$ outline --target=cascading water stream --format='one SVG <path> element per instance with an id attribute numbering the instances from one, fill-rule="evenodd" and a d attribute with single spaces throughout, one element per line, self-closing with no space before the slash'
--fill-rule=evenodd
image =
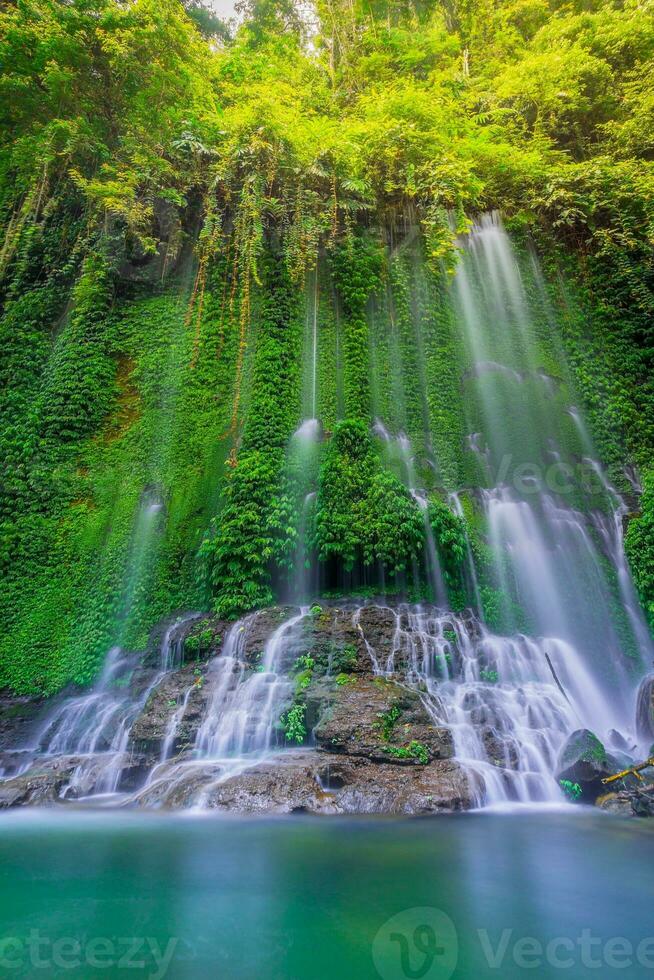
<path id="1" fill-rule="evenodd" d="M 311 364 L 312 368 L 311 375 L 311 418 L 315 419 L 317 416 L 317 376 L 318 354 L 318 305 L 319 293 L 318 270 L 317 267 L 314 271 L 314 286 L 313 299 L 312 322 L 312 347 Z"/>
<path id="2" fill-rule="evenodd" d="M 451 729 L 457 760 L 476 776 L 477 800 L 480 805 L 512 801 L 561 801 L 561 792 L 554 777 L 558 754 L 567 733 L 585 723 L 553 683 L 547 657 L 554 661 L 566 685 L 575 693 L 579 682 L 592 685 L 591 679 L 583 671 L 576 673 L 569 662 L 570 648 L 556 641 L 493 635 L 475 616 L 462 617 L 430 607 L 404 606 L 391 611 L 396 620 L 393 651 L 383 664 L 360 626 L 361 608 L 352 617 L 361 631 L 376 672 L 388 676 L 402 675 L 407 683 L 423 691 L 423 701 L 435 724 Z"/>
<path id="3" fill-rule="evenodd" d="M 134 684 L 134 676 L 139 666 L 137 656 L 123 652 L 119 647 L 113 648 L 108 655 L 100 677 L 88 694 L 62 701 L 47 717 L 36 737 L 33 753 L 46 757 L 68 756 L 80 759 L 69 783 L 62 792 L 61 796 L 111 794 L 116 793 L 123 770 L 130 760 L 127 753 L 133 723 L 165 675 L 180 666 L 182 657 L 184 626 L 198 616 L 194 613 L 178 619 L 168 627 L 161 642 L 158 666 L 154 673 L 144 673 L 140 684 Z"/>
<path id="4" fill-rule="evenodd" d="M 433 531 L 429 517 L 429 502 L 426 492 L 418 487 L 412 444 L 405 432 L 400 432 L 396 438 L 392 436 L 378 418 L 373 425 L 373 433 L 379 437 L 387 447 L 395 448 L 398 453 L 403 472 L 403 478 L 417 505 L 423 518 L 425 537 L 425 567 L 427 578 L 433 601 L 443 608 L 447 608 L 449 604 L 447 589 Z M 418 580 L 417 570 L 414 577 Z"/>
<path id="5" fill-rule="evenodd" d="M 533 635 L 503 639 L 486 635 L 481 648 L 493 648 L 499 685 L 484 685 L 470 650 L 467 638 L 457 635 L 464 662 L 464 682 L 440 684 L 437 692 L 455 736 L 458 758 L 478 770 L 481 761 L 488 799 L 497 800 L 506 792 L 506 777 L 498 782 L 485 764 L 487 754 L 475 726 L 465 723 L 472 709 L 493 718 L 494 732 L 514 729 L 515 770 L 529 775 L 510 791 L 521 800 L 541 799 L 543 778 L 551 780 L 562 736 L 585 726 L 609 741 L 614 729 L 633 736 L 633 700 L 638 661 L 629 668 L 629 650 L 624 648 L 622 625 L 630 623 L 633 643 L 641 657 L 649 645 L 622 549 L 621 535 L 616 532 L 623 505 L 605 484 L 602 489 L 604 511 L 592 507 L 584 514 L 572 502 L 578 500 L 574 461 L 591 452 L 590 442 L 578 412 L 565 401 L 565 382 L 549 377 L 540 363 L 539 334 L 530 311 L 527 293 L 509 240 L 497 215 L 482 218 L 460 242 L 461 257 L 453 286 L 454 302 L 467 360 L 464 382 L 468 390 L 469 446 L 482 464 L 482 477 L 490 484 L 477 495 L 487 529 L 493 568 L 504 597 L 506 622 Z M 552 356 L 560 356 L 557 338 L 551 338 Z M 593 464 L 603 481 L 601 466 Z M 562 697 L 559 682 L 570 702 Z"/>
<path id="6" fill-rule="evenodd" d="M 397 440 L 405 470 L 407 485 L 413 496 L 422 514 L 425 531 L 425 542 L 426 548 L 425 561 L 429 583 L 435 602 L 445 608 L 449 605 L 446 586 L 429 517 L 429 504 L 426 494 L 418 490 L 411 444 L 405 433 L 399 433 Z"/>
<path id="7" fill-rule="evenodd" d="M 581 416 L 573 404 L 558 340 L 544 336 L 509 240 L 497 216 L 485 216 L 460 243 L 461 259 L 451 288 L 463 356 L 461 371 L 468 434 L 467 446 L 479 477 L 470 489 L 449 492 L 451 510 L 461 518 L 472 508 L 484 539 L 487 569 L 476 565 L 477 545 L 467 538 L 464 571 L 474 608 L 464 613 L 452 612 L 431 523 L 428 491 L 435 485 L 427 467 L 438 474 L 427 425 L 400 403 L 391 415 L 394 436 L 378 418 L 372 430 L 382 441 L 385 461 L 403 480 L 424 517 L 425 574 L 435 605 L 376 607 L 394 617 L 392 651 L 375 649 L 375 638 L 366 636 L 364 605 L 346 612 L 368 653 L 373 672 L 417 690 L 435 726 L 451 729 L 456 759 L 469 772 L 478 804 L 562 800 L 556 774 L 561 750 L 572 731 L 587 727 L 613 749 L 636 746 L 634 702 L 642 659 L 652 659 L 652 645 L 624 555 L 621 523 L 629 507 L 607 478 Z M 185 683 L 165 726 L 156 762 L 141 793 L 155 801 L 186 785 L 199 806 L 214 786 L 270 757 L 284 742 L 281 719 L 295 697 L 294 663 L 306 652 L 305 605 L 261 635 L 255 612 L 230 628 L 220 653 L 210 662 L 203 695 L 192 702 L 204 711 L 191 751 L 186 743 L 176 758 L 177 739 L 198 682 Z M 34 754 L 75 758 L 76 768 L 64 796 L 115 795 L 129 764 L 133 724 L 164 677 L 181 665 L 185 619 L 172 624 L 163 637 L 158 668 L 146 669 L 121 647 L 133 599 L 146 573 L 163 506 L 146 494 L 136 525 L 115 641 L 101 675 L 89 694 L 60 701 L 40 731 Z M 303 404 L 306 416 L 288 442 L 285 477 L 298 509 L 295 571 L 288 588 L 293 607 L 308 601 L 317 588 L 316 562 L 311 555 L 310 536 L 323 432 L 317 417 L 318 375 L 318 274 L 307 302 Z M 503 635 L 493 631 L 483 609 L 489 580 L 499 587 Z M 395 329 L 392 352 L 399 374 L 404 370 Z M 595 488 L 585 489 L 581 471 L 594 477 Z M 547 308 L 547 331 L 556 330 L 551 308 Z M 547 372 L 541 359 L 542 344 L 548 345 Z M 413 419 L 412 442 L 402 429 Z"/>
<path id="8" fill-rule="evenodd" d="M 478 577 L 469 536 L 466 531 L 466 554 L 467 574 L 469 586 L 475 602 L 475 612 L 483 622 L 484 616 Z M 453 512 L 461 519 L 465 519 L 465 516 L 459 493 L 454 492 L 449 495 L 449 500 L 452 506 Z"/>
<path id="9" fill-rule="evenodd" d="M 196 756 L 221 760 L 263 755 L 273 747 L 281 713 L 292 692 L 292 684 L 288 673 L 294 661 L 294 633 L 309 611 L 306 607 L 278 627 L 267 641 L 258 663 L 249 666 L 243 655 L 243 644 L 247 634 L 247 625 L 235 625 L 227 639 L 224 652 L 215 662 L 211 698 L 205 719 L 198 733 L 195 746 Z"/>
<path id="10" fill-rule="evenodd" d="M 254 613 L 233 625 L 225 639 L 221 653 L 212 661 L 208 677 L 209 695 L 204 717 L 196 736 L 192 757 L 170 765 L 164 759 L 151 772 L 146 785 L 146 792 L 163 785 L 169 793 L 199 773 L 205 784 L 195 804 L 201 808 L 205 797 L 216 785 L 260 762 L 283 743 L 280 718 L 292 700 L 293 688 L 291 669 L 297 657 L 304 652 L 301 624 L 309 612 L 308 607 L 302 607 L 299 612 L 284 620 L 269 636 L 259 657 L 248 656 L 248 641 L 259 614 Z"/>
<path id="11" fill-rule="evenodd" d="M 317 419 L 312 418 L 304 421 L 295 432 L 291 438 L 287 454 L 287 475 L 296 496 L 298 511 L 297 536 L 293 572 L 290 583 L 289 600 L 293 602 L 302 602 L 308 597 L 313 585 L 313 569 L 311 559 L 311 515 L 316 496 L 316 485 L 321 435 L 321 426 Z"/>

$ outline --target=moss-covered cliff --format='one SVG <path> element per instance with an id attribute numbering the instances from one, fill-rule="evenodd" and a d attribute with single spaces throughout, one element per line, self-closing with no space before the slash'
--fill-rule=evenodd
<path id="1" fill-rule="evenodd" d="M 487 556 L 486 528 L 464 492 L 462 518 L 448 494 L 486 485 L 479 458 L 465 448 L 475 420 L 467 353 L 458 329 L 450 282 L 459 257 L 456 239 L 474 214 L 499 208 L 512 232 L 531 314 L 530 340 L 540 365 L 587 413 L 591 434 L 614 486 L 636 505 L 628 477 L 648 474 L 654 441 L 652 349 L 654 188 L 651 95 L 654 29 L 650 3 L 546 3 L 321 4 L 310 28 L 288 3 L 251 3 L 238 31 L 219 31 L 205 16 L 191 20 L 179 0 L 34 1 L 5 5 L 0 15 L 0 448 L 1 686 L 32 693 L 90 681 L 111 644 L 140 648 L 155 621 L 182 607 L 210 607 L 229 617 L 292 593 L 302 566 L 313 566 L 320 591 L 395 589 L 419 597 L 431 589 L 429 549 L 433 537 L 452 605 L 464 606 L 479 588 L 486 614 L 501 629 L 509 602 Z M 648 491 L 626 541 L 642 600 L 653 607 L 654 499 Z M 310 449 L 291 437 L 302 419 L 322 422 Z M 407 438 L 409 457 L 373 430 L 375 420 Z M 528 416 L 507 421 L 517 457 Z"/>

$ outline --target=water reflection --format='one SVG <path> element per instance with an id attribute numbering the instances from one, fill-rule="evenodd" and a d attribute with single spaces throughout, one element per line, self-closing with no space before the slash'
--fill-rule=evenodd
<path id="1" fill-rule="evenodd" d="M 472 978 L 558 977 L 569 958 L 568 977 L 611 976 L 618 946 L 607 944 L 616 937 L 632 947 L 631 964 L 621 971 L 630 978 L 651 975 L 642 941 L 654 933 L 650 902 L 654 831 L 650 823 L 626 823 L 588 811 L 512 815 L 484 814 L 411 821 L 187 818 L 129 814 L 22 813 L 4 817 L 0 845 L 3 872 L 0 888 L 2 935 L 26 944 L 31 930 L 38 930 L 44 958 L 51 954 L 56 941 L 67 936 L 76 942 L 80 967 L 66 968 L 65 976 L 100 976 L 85 962 L 92 939 L 108 938 L 107 964 L 100 975 L 119 978 L 126 972 L 108 957 L 123 937 L 141 937 L 141 975 L 153 976 L 172 939 L 175 947 L 166 975 L 176 978 L 260 978 L 403 977 L 402 941 L 389 939 L 387 922 L 398 915 L 413 971 L 429 956 L 429 918 L 435 909 L 453 922 L 456 960 L 455 973 L 446 973 L 447 957 L 434 957 L 432 967 L 422 976 Z M 17 945 L 10 954 L 27 955 L 27 945 Z M 423 937 L 426 955 L 410 944 Z M 41 975 L 65 975 L 56 968 Z"/>

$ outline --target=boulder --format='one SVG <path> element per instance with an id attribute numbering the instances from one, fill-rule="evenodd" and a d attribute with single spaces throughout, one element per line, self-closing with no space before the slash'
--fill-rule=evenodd
<path id="1" fill-rule="evenodd" d="M 590 730 L 580 729 L 571 734 L 564 745 L 559 758 L 557 777 L 560 783 L 565 781 L 578 785 L 581 789 L 580 802 L 594 803 L 598 797 L 607 792 L 602 779 L 619 771 L 623 768 L 613 756 L 609 755 L 600 740 Z"/>
<path id="2" fill-rule="evenodd" d="M 654 817 L 654 784 L 641 788 L 635 787 L 604 795 L 597 800 L 597 806 L 606 811 L 620 816 L 639 817 Z"/>

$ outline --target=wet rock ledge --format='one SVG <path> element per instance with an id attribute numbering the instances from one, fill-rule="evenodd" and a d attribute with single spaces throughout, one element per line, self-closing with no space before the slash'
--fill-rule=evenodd
<path id="1" fill-rule="evenodd" d="M 184 808 L 200 805 L 210 809 L 244 813 L 425 814 L 463 810 L 473 807 L 476 788 L 473 778 L 454 761 L 451 733 L 433 723 L 419 691 L 405 687 L 403 653 L 396 654 L 395 673 L 386 678 L 374 675 L 370 645 L 384 662 L 393 650 L 396 619 L 388 608 L 366 606 L 355 624 L 351 610 L 325 605 L 304 619 L 298 652 L 297 641 L 285 669 L 292 681 L 291 703 L 298 723 L 291 734 L 282 715 L 275 733 L 275 751 L 264 759 L 227 777 L 219 764 L 198 757 L 193 745 L 210 703 L 216 658 L 221 656 L 229 626 L 207 615 L 190 622 L 183 644 L 183 666 L 165 675 L 134 719 L 118 788 L 120 805 L 162 808 Z M 48 706 L 6 699 L 0 702 L 0 729 L 7 752 L 0 755 L 6 778 L 0 784 L 0 808 L 28 805 L 70 804 L 92 791 L 96 775 L 86 759 L 83 779 L 70 780 L 80 769 L 78 756 L 35 756 L 30 770 L 12 777 L 12 765 L 18 768 L 25 761 L 20 749 L 36 714 L 43 718 Z M 247 671 L 257 671 L 267 638 L 293 610 L 275 607 L 255 614 L 241 648 Z M 152 674 L 161 628 L 154 635 L 136 673 Z M 163 746 L 173 727 L 174 735 L 170 758 L 161 763 Z M 143 687 L 143 678 L 135 677 L 132 684 Z"/>

